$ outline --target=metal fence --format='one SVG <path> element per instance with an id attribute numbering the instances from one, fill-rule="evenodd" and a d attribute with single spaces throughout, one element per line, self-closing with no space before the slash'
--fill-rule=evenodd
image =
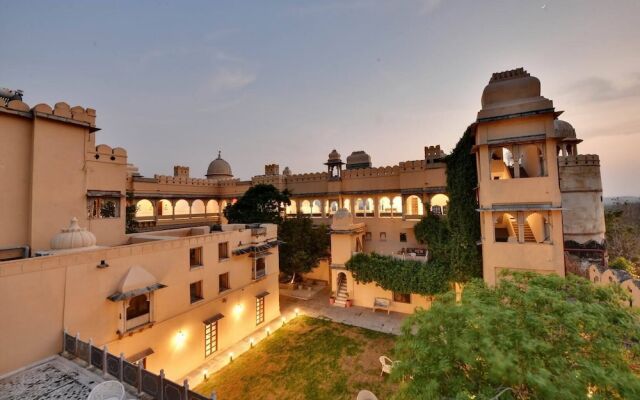
<path id="1" fill-rule="evenodd" d="M 104 375 L 109 375 L 137 389 L 138 394 L 147 394 L 158 400 L 209 400 L 209 398 L 190 390 L 187 379 L 180 385 L 165 378 L 163 370 L 157 375 L 142 368 L 142 363 L 134 364 L 125 360 L 122 353 L 118 356 L 109 353 L 106 346 L 101 349 L 93 345 L 90 339 L 87 343 L 79 339 L 79 334 L 75 336 L 69 335 L 65 330 L 63 341 L 63 352 L 67 352 L 84 361 L 89 365 L 101 370 Z M 210 399 L 216 399 L 214 394 Z"/>

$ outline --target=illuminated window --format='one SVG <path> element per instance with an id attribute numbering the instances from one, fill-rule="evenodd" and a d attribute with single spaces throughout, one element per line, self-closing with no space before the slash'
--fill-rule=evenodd
<path id="1" fill-rule="evenodd" d="M 263 296 L 259 296 L 261 297 L 256 297 L 256 325 L 258 325 L 264 322 L 265 317 L 264 308 L 264 301 L 265 297 Z"/>
<path id="2" fill-rule="evenodd" d="M 218 321 L 217 320 L 207 323 L 205 321 L 205 358 L 217 351 L 218 345 Z"/>
<path id="3" fill-rule="evenodd" d="M 149 313 L 150 311 L 150 303 L 148 299 L 146 294 L 142 294 L 132 298 L 129 300 L 129 304 L 126 310 L 126 319 L 129 320 L 136 318 Z"/>

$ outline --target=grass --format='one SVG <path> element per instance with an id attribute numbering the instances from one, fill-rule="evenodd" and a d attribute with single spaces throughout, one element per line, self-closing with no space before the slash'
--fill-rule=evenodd
<path id="1" fill-rule="evenodd" d="M 214 389 L 220 400 L 249 399 L 255 400 L 288 399 L 320 400 L 325 399 L 354 399 L 360 389 L 370 390 L 381 399 L 389 398 L 397 385 L 386 376 L 380 377 L 379 355 L 390 355 L 394 344 L 394 336 L 329 321 L 300 316 L 296 318 L 219 371 L 194 389 L 198 392 L 209 396 Z"/>

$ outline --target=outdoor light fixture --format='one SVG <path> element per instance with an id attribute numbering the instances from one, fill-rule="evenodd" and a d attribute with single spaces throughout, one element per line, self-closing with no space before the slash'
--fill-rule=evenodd
<path id="1" fill-rule="evenodd" d="M 286 317 L 282 317 L 282 325 L 284 326 L 286 323 Z"/>
<path id="2" fill-rule="evenodd" d="M 254 339 L 252 338 L 251 337 L 249 341 L 250 343 L 250 348 L 253 348 L 254 344 Z"/>
<path id="3" fill-rule="evenodd" d="M 229 362 L 233 362 L 233 358 L 234 354 L 235 353 L 231 352 L 229 354 Z"/>
<path id="4" fill-rule="evenodd" d="M 101 269 L 109 267 L 109 265 L 105 260 L 101 260 L 99 264 L 98 263 L 97 268 L 100 268 Z"/>
<path id="5" fill-rule="evenodd" d="M 295 308 L 295 312 L 296 318 L 299 314 L 299 309 L 297 308 Z"/>
<path id="6" fill-rule="evenodd" d="M 207 380 L 207 376 L 208 370 L 206 369 L 203 370 L 204 380 Z"/>
<path id="7" fill-rule="evenodd" d="M 268 328 L 265 329 L 266 333 L 266 336 L 269 336 L 270 334 L 270 329 Z"/>

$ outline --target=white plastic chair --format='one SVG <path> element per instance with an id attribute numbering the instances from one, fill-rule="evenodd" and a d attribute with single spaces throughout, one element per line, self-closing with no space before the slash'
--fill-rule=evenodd
<path id="1" fill-rule="evenodd" d="M 106 381 L 99 384 L 94 387 L 87 398 L 87 400 L 123 400 L 125 395 L 124 385 L 117 381 L 114 380 L 110 381 Z"/>
<path id="2" fill-rule="evenodd" d="M 371 392 L 367 390 L 360 390 L 358 394 L 356 400 L 378 400 L 378 398 Z"/>
<path id="3" fill-rule="evenodd" d="M 395 362 L 393 361 L 389 358 L 385 356 L 380 356 L 379 360 L 382 366 L 382 368 L 380 376 L 381 376 L 385 373 L 390 374 Z"/>

